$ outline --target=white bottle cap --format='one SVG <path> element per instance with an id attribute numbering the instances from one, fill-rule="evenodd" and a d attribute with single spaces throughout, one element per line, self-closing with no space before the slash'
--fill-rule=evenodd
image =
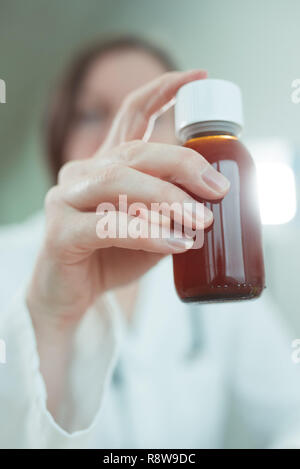
<path id="1" fill-rule="evenodd" d="M 243 127 L 243 119 L 242 100 L 240 88 L 232 82 L 218 79 L 203 79 L 188 83 L 180 88 L 176 95 L 175 114 L 175 126 L 176 136 L 182 141 L 186 140 L 187 133 L 186 130 L 192 125 L 201 123 L 201 127 L 202 131 L 228 130 L 237 135 L 240 133 Z"/>

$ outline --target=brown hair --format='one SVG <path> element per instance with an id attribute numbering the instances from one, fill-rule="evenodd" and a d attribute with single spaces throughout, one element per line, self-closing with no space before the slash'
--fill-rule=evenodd
<path id="1" fill-rule="evenodd" d="M 51 172 L 54 179 L 56 181 L 58 172 L 63 163 L 63 156 L 66 139 L 71 128 L 74 112 L 74 105 L 75 99 L 85 75 L 88 69 L 93 62 L 100 57 L 109 52 L 124 50 L 124 51 L 133 49 L 142 51 L 152 56 L 160 62 L 167 71 L 173 70 L 177 68 L 175 63 L 165 51 L 143 39 L 130 36 L 124 36 L 116 38 L 109 39 L 95 43 L 90 46 L 77 55 L 72 62 L 55 89 L 46 113 L 45 126 L 45 138 L 46 154 Z"/>

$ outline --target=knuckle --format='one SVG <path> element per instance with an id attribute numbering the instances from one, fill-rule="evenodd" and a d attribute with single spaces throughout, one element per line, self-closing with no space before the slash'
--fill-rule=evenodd
<path id="1" fill-rule="evenodd" d="M 132 162 L 138 157 L 139 157 L 144 147 L 145 143 L 141 140 L 132 140 L 132 141 L 121 144 L 120 147 L 121 160 L 125 162 L 131 163 Z"/>
<path id="2" fill-rule="evenodd" d="M 123 166 L 118 163 L 110 163 L 109 165 L 105 166 L 101 169 L 101 171 L 98 176 L 99 182 L 102 183 L 111 183 L 117 180 L 121 177 L 122 173 L 122 167 Z"/>
<path id="3" fill-rule="evenodd" d="M 68 178 L 68 176 L 72 170 L 73 166 L 74 166 L 74 162 L 67 162 L 61 167 L 58 173 L 58 184 L 62 183 L 64 180 Z"/>
<path id="4" fill-rule="evenodd" d="M 187 170 L 192 173 L 196 171 L 201 167 L 201 168 L 207 165 L 208 165 L 208 163 L 204 157 L 200 154 L 193 150 L 189 148 L 185 148 L 183 149 L 185 153 L 181 159 L 182 163 L 182 168 L 185 168 L 185 172 Z"/>
<path id="5" fill-rule="evenodd" d="M 45 207 L 46 209 L 52 207 L 52 206 L 57 204 L 60 198 L 60 192 L 57 184 L 56 186 L 51 187 L 47 193 L 45 197 Z"/>
<path id="6" fill-rule="evenodd" d="M 176 160 L 174 160 L 174 166 L 169 170 L 173 172 L 172 173 L 170 178 L 171 182 L 175 182 L 175 183 L 181 179 L 179 178 L 183 176 L 182 175 L 186 174 L 187 170 L 188 165 L 189 167 L 188 159 L 179 155 L 179 157 L 176 162 Z"/>
<path id="7" fill-rule="evenodd" d="M 70 179 L 70 178 L 78 173 L 81 163 L 82 162 L 76 161 L 72 161 L 65 163 L 60 169 L 58 175 L 58 184 L 61 184 Z"/>

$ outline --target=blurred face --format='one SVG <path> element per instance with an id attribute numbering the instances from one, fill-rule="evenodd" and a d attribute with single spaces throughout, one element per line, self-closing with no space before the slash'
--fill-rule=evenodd
<path id="1" fill-rule="evenodd" d="M 129 93 L 160 75 L 166 71 L 160 63 L 155 58 L 143 51 L 131 51 L 109 52 L 94 62 L 90 67 L 84 79 L 75 104 L 74 124 L 66 142 L 65 153 L 65 161 L 92 157 L 104 140 L 109 130 L 115 115 L 123 100 Z M 171 109 L 157 119 L 151 140 L 166 143 L 175 143 L 173 128 L 173 111 Z"/>

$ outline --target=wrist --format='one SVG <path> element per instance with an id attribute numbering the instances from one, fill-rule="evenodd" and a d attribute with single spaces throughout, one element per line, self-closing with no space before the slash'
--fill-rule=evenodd
<path id="1" fill-rule="evenodd" d="M 70 285 L 74 285 L 74 279 L 68 279 L 69 272 L 65 272 L 66 267 L 50 260 L 43 250 L 39 256 L 26 296 L 26 301 L 33 324 L 35 328 L 39 333 L 48 337 L 54 336 L 56 341 L 58 337 L 66 338 L 73 335 L 78 326 L 86 308 L 75 298 L 71 291 L 77 288 L 70 288 Z"/>
<path id="2" fill-rule="evenodd" d="M 60 337 L 63 341 L 74 334 L 77 328 L 79 321 L 74 321 L 73 318 L 65 317 L 56 310 L 55 309 L 55 305 L 52 306 L 48 303 L 46 304 L 28 292 L 26 299 L 26 301 L 29 312 L 34 328 L 39 335 L 45 338 L 50 342 L 54 338 L 56 342 Z"/>

